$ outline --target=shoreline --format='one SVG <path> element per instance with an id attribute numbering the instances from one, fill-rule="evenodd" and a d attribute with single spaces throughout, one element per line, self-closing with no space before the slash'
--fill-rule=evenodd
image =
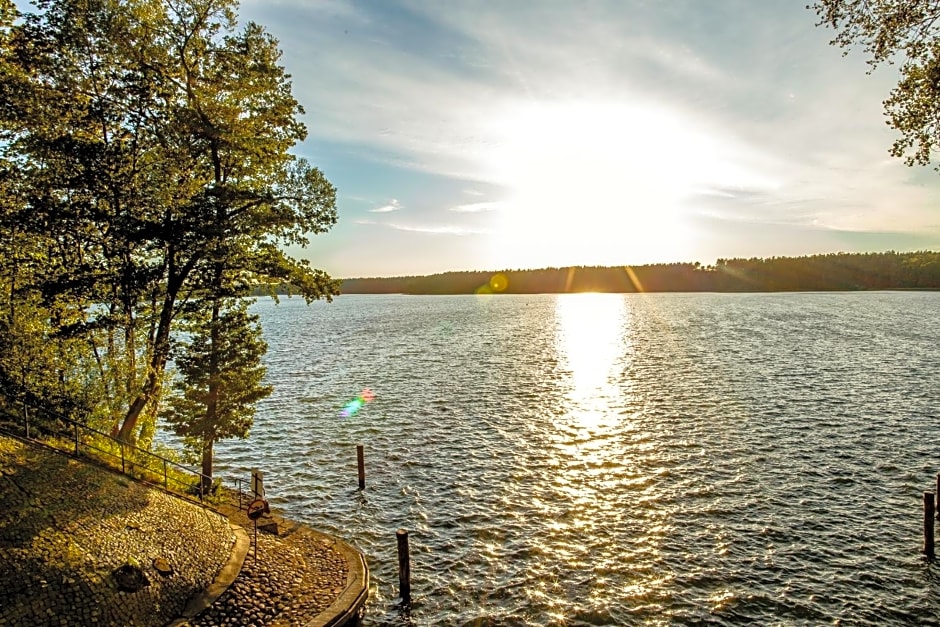
<path id="1" fill-rule="evenodd" d="M 340 626 L 359 616 L 368 593 L 368 570 L 362 554 L 343 541 L 276 515 L 278 534 L 258 533 L 257 557 L 253 545 L 253 526 L 237 507 L 212 507 L 196 504 L 107 469 L 0 434 L 0 496 L 6 506 L 0 509 L 0 578 L 9 583 L 0 590 L 0 623 L 15 625 L 216 625 L 227 624 Z M 119 590 L 114 572 L 132 566 L 137 568 L 147 583 L 134 592 Z"/>

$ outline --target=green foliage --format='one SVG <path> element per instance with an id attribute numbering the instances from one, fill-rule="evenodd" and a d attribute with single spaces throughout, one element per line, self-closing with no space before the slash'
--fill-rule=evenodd
<path id="1" fill-rule="evenodd" d="M 902 60 L 899 82 L 884 103 L 889 125 L 901 134 L 891 147 L 891 154 L 904 159 L 907 165 L 929 165 L 932 155 L 940 146 L 940 28 L 940 3 L 922 0 L 819 0 L 808 6 L 820 19 L 819 24 L 832 28 L 837 33 L 831 43 L 848 51 L 859 46 L 869 57 L 869 65 L 874 68 L 881 64 Z"/>
<path id="2" fill-rule="evenodd" d="M 102 389 L 94 376 L 93 364 L 88 358 L 87 345 L 79 339 L 54 334 L 48 321 L 62 315 L 61 311 L 44 307 L 37 295 L 17 290 L 15 281 L 22 276 L 10 260 L 16 257 L 15 249 L 10 249 L 10 255 L 0 259 L 0 406 L 10 413 L 20 413 L 20 404 L 41 405 L 54 414 L 86 423 L 90 420 L 93 407 L 97 404 Z"/>
<path id="3" fill-rule="evenodd" d="M 174 391 L 163 413 L 163 418 L 184 441 L 189 449 L 202 455 L 214 443 L 222 439 L 247 437 L 254 418 L 256 402 L 270 395 L 274 388 L 262 384 L 265 373 L 261 360 L 266 350 L 257 316 L 247 313 L 247 302 L 231 301 L 215 320 L 196 320 L 191 323 L 192 336 L 175 361 L 180 376 L 174 384 Z M 211 462 L 208 467 L 204 464 L 203 473 L 211 476 Z"/>
<path id="4" fill-rule="evenodd" d="M 327 231 L 336 221 L 335 189 L 318 169 L 289 152 L 306 134 L 276 40 L 256 23 L 238 24 L 234 0 L 41 0 L 37 12 L 19 16 L 11 0 L 0 0 L 0 237 L 15 253 L 0 262 L 11 306 L 28 299 L 42 309 L 43 337 L 73 339 L 87 348 L 80 361 L 100 379 L 102 404 L 93 411 L 127 442 L 143 427 L 144 440 L 158 410 L 167 364 L 172 357 L 172 337 L 180 318 L 217 306 L 219 299 L 237 297 L 255 283 L 290 281 L 308 299 L 329 298 L 338 291 L 336 280 L 283 252 L 284 245 L 307 245 L 309 236 Z"/>

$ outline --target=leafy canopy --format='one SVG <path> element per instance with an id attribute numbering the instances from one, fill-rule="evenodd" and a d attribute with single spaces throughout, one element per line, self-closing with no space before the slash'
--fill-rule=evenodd
<path id="1" fill-rule="evenodd" d="M 113 415 L 116 433 L 130 441 L 141 416 L 156 416 L 167 364 L 172 357 L 172 334 L 181 319 L 245 292 L 251 284 L 291 283 L 308 301 L 338 294 L 338 283 L 306 261 L 285 254 L 286 246 L 309 244 L 309 236 L 327 231 L 336 222 L 335 189 L 319 170 L 290 151 L 307 136 L 276 39 L 255 23 L 238 25 L 235 0 L 38 0 L 36 13 L 19 14 L 11 0 L 0 0 L 0 238 L 15 245 L 16 254 L 0 261 L 1 284 L 10 286 L 10 311 L 16 299 L 28 297 L 49 312 L 47 337 L 68 336 L 87 341 Z"/>
<path id="2" fill-rule="evenodd" d="M 819 23 L 836 31 L 832 44 L 844 48 L 846 55 L 851 48 L 860 47 L 869 57 L 868 62 L 871 68 L 901 60 L 900 80 L 884 102 L 887 124 L 901 133 L 889 152 L 894 156 L 903 158 L 907 165 L 928 165 L 940 145 L 940 3 L 932 0 L 819 0 L 806 7 L 815 11 L 819 19 Z"/>

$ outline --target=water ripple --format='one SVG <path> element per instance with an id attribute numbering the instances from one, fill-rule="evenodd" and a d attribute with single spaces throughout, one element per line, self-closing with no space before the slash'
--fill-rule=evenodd
<path id="1" fill-rule="evenodd" d="M 934 485 L 939 427 L 940 293 L 599 295 L 479 297 L 347 296 L 308 307 L 297 299 L 256 303 L 269 344 L 268 379 L 277 390 L 259 409 L 251 440 L 219 445 L 216 459 L 222 475 L 263 469 L 273 503 L 292 517 L 349 539 L 368 555 L 373 581 L 366 624 L 533 625 L 707 624 L 940 624 L 940 573 L 920 555 L 921 493 Z M 397 608 L 395 530 L 401 526 L 411 532 L 414 605 L 407 616 Z M 338 418 L 339 407 L 367 386 L 377 398 L 354 418 Z M 356 443 L 366 448 L 367 489 L 356 491 Z"/>

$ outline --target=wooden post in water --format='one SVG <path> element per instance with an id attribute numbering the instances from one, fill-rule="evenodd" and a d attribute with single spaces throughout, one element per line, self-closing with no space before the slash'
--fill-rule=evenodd
<path id="1" fill-rule="evenodd" d="M 924 492 L 923 496 L 924 510 L 924 552 L 928 558 L 932 560 L 935 554 L 934 543 L 934 494 L 930 492 Z"/>
<path id="2" fill-rule="evenodd" d="M 359 490 L 365 490 L 364 451 L 363 445 L 357 445 L 357 453 L 358 475 L 358 484 Z"/>
<path id="3" fill-rule="evenodd" d="M 940 473 L 938 473 L 936 483 L 937 487 L 936 494 L 936 500 L 935 511 L 939 519 L 940 517 Z"/>
<path id="4" fill-rule="evenodd" d="M 410 605 L 411 601 L 410 570 L 410 555 L 409 548 L 408 531 L 404 529 L 399 529 L 396 533 L 397 538 L 398 558 L 399 580 L 401 601 L 402 605 Z"/>

